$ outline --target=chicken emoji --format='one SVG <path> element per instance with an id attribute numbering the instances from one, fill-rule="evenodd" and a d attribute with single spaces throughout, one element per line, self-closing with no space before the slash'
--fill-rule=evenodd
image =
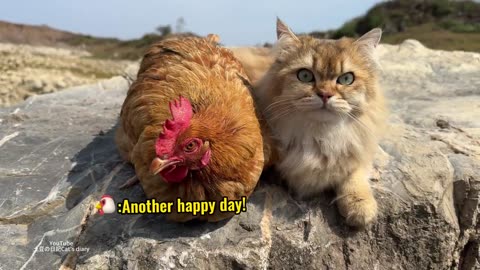
<path id="1" fill-rule="evenodd" d="M 95 207 L 100 215 L 104 215 L 105 213 L 109 214 L 110 213 L 114 213 L 116 209 L 114 200 L 113 199 L 110 195 L 103 195 L 100 200 L 96 205 Z"/>

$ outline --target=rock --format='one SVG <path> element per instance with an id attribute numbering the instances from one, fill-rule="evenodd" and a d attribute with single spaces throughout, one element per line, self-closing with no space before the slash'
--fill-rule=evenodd
<path id="1" fill-rule="evenodd" d="M 34 91 L 41 91 L 41 90 L 44 86 L 44 82 L 37 78 L 30 78 L 32 79 L 27 79 L 24 84 L 25 84 L 26 87 Z"/>
<path id="2" fill-rule="evenodd" d="M 69 87 L 93 83 L 103 79 L 122 74 L 123 70 L 134 62 L 130 61 L 120 61 L 104 60 L 91 58 L 89 53 L 84 51 L 73 49 L 52 48 L 39 46 L 19 45 L 0 43 L 0 107 L 13 105 L 32 95 L 49 93 L 64 89 Z"/>
<path id="3" fill-rule="evenodd" d="M 60 92 L 32 97 L 16 107 L 0 109 L 0 242 L 0 269 L 49 269 L 61 266 L 79 269 L 297 269 L 479 269 L 480 120 L 480 86 L 480 55 L 475 53 L 433 51 L 411 41 L 399 46 L 385 45 L 380 47 L 380 58 L 384 68 L 382 83 L 389 98 L 392 112 L 386 137 L 382 140 L 371 181 L 381 210 L 378 220 L 364 231 L 347 227 L 332 201 L 334 197 L 329 191 L 309 201 L 300 201 L 290 196 L 285 187 L 275 184 L 276 174 L 269 172 L 248 201 L 246 212 L 220 223 L 191 222 L 184 224 L 169 223 L 162 215 L 94 215 L 93 204 L 104 194 L 110 194 L 117 202 L 127 198 L 133 201 L 146 200 L 140 186 L 125 190 L 117 189 L 124 181 L 134 175 L 133 168 L 120 159 L 113 141 L 113 135 L 120 107 L 134 72 L 131 67 L 125 76 Z"/>

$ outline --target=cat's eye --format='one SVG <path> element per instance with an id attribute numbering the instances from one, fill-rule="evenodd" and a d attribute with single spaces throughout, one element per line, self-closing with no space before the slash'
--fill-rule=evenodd
<path id="1" fill-rule="evenodd" d="M 354 74 L 352 72 L 348 72 L 341 75 L 337 78 L 337 83 L 343 85 L 350 85 L 354 82 L 355 78 Z"/>
<path id="2" fill-rule="evenodd" d="M 311 70 L 305 69 L 300 69 L 297 73 L 297 77 L 299 81 L 307 83 L 309 82 L 313 82 L 314 80 L 314 75 Z"/>

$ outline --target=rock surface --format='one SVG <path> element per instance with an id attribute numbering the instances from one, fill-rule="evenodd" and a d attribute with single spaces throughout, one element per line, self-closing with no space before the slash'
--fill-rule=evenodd
<path id="1" fill-rule="evenodd" d="M 479 227 L 480 157 L 480 55 L 472 53 L 431 51 L 415 41 L 407 41 L 398 46 L 385 45 L 380 47 L 380 56 L 384 71 L 382 83 L 389 99 L 392 113 L 388 132 L 381 144 L 371 180 L 380 208 L 379 220 L 366 230 L 355 230 L 345 225 L 332 201 L 332 194 L 326 193 L 308 201 L 299 201 L 291 197 L 285 189 L 267 180 L 263 181 L 248 201 L 246 212 L 218 224 L 197 223 L 178 224 L 166 222 L 162 215 L 94 215 L 93 204 L 105 193 L 117 200 L 145 201 L 140 185 L 126 190 L 118 190 L 119 186 L 134 174 L 130 166 L 121 161 L 112 139 L 120 107 L 130 80 L 118 77 L 96 84 L 30 98 L 19 106 L 0 109 L 0 242 L 0 269 L 51 269 L 59 267 L 82 269 L 406 269 L 480 269 Z M 79 251 L 67 251 L 76 247 Z M 57 245 L 65 248 L 56 250 Z"/>

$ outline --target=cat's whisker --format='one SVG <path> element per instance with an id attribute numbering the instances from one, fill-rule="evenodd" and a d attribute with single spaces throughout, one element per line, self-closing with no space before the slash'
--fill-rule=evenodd
<path id="1" fill-rule="evenodd" d="M 364 127 L 368 129 L 369 129 L 369 127 L 354 115 L 350 113 L 345 114 L 355 121 Z"/>
<path id="2" fill-rule="evenodd" d="M 272 99 L 272 103 L 274 103 L 278 101 L 293 101 L 303 98 L 296 95 L 281 95 L 283 96 L 275 97 Z"/>
<path id="3" fill-rule="evenodd" d="M 284 106 L 285 105 L 289 105 L 290 100 L 282 100 L 284 101 L 279 101 L 271 103 L 269 106 L 264 109 L 264 112 L 267 112 L 273 110 L 278 107 Z"/>
<path id="4" fill-rule="evenodd" d="M 284 117 L 298 110 L 296 108 L 292 106 L 293 107 L 288 107 L 283 110 L 279 112 L 278 112 L 270 118 L 270 121 L 274 121 Z"/>
<path id="5" fill-rule="evenodd" d="M 286 110 L 293 108 L 294 107 L 290 104 L 283 104 L 282 106 L 278 106 L 269 110 L 270 111 L 266 111 L 263 113 L 267 116 L 277 115 L 277 114 L 281 113 Z"/>
<path id="6" fill-rule="evenodd" d="M 354 122 L 359 124 L 361 126 L 368 132 L 370 133 L 370 135 L 374 136 L 375 133 L 364 123 L 359 119 L 350 113 L 345 114 L 350 117 L 350 118 L 355 121 Z"/>
<path id="7" fill-rule="evenodd" d="M 271 113 L 283 108 L 288 107 L 290 107 L 294 105 L 288 102 L 284 102 L 282 103 L 278 103 L 271 106 L 263 111 L 265 113 Z"/>
<path id="8" fill-rule="evenodd" d="M 300 106 L 296 106 L 299 105 L 292 102 L 289 99 L 288 102 L 278 102 L 275 104 L 272 103 L 269 107 L 262 112 L 266 115 L 276 115 L 281 111 L 282 116 L 284 116 L 283 111 L 286 109 L 292 108 L 293 109 L 291 112 L 287 112 L 289 113 L 294 112 L 300 108 L 302 107 Z M 275 116 L 276 119 L 280 118 L 279 116 Z"/>
<path id="9" fill-rule="evenodd" d="M 347 121 L 346 120 L 344 117 L 345 114 L 338 114 L 343 122 Z M 347 117 L 347 119 L 348 119 L 348 118 Z"/>
<path id="10" fill-rule="evenodd" d="M 302 95 L 303 96 L 295 95 L 281 95 L 283 96 L 275 97 L 274 96 L 273 101 L 282 100 L 287 100 L 293 102 L 297 101 L 306 97 Z"/>
<path id="11" fill-rule="evenodd" d="M 305 97 L 303 95 L 293 94 L 282 94 L 281 96 L 275 97 L 274 98 L 274 99 L 283 98 L 301 98 Z"/>
<path id="12" fill-rule="evenodd" d="M 363 108 L 357 105 L 353 104 L 349 104 L 350 107 L 355 111 L 362 112 L 363 110 Z"/>
<path id="13" fill-rule="evenodd" d="M 343 194 L 345 195 L 338 196 L 333 199 L 330 203 L 329 205 L 332 205 L 339 200 L 349 196 L 351 194 Z"/>
<path id="14" fill-rule="evenodd" d="M 350 113 L 346 113 L 345 115 L 349 117 L 349 119 L 353 120 L 353 121 L 369 131 L 370 133 L 371 131 L 368 126 L 367 126 L 360 120 Z"/>
<path id="15" fill-rule="evenodd" d="M 339 110 L 341 110 L 343 112 L 348 112 L 352 109 L 351 108 L 348 104 L 339 103 L 337 103 L 330 106 L 333 106 L 331 107 L 338 111 Z"/>
<path id="16" fill-rule="evenodd" d="M 272 115 L 275 116 L 282 114 L 286 111 L 294 111 L 296 108 L 293 106 L 289 105 L 289 106 L 280 107 L 274 111 L 270 111 L 272 112 L 268 115 Z"/>
<path id="17" fill-rule="evenodd" d="M 272 103 L 267 106 L 264 110 L 264 111 L 268 111 L 277 106 L 287 104 L 291 102 L 293 100 L 289 98 L 275 98 Z"/>
<path id="18" fill-rule="evenodd" d="M 297 108 L 301 110 L 302 111 L 314 111 L 318 110 L 318 106 L 314 105 L 312 106 L 298 106 Z"/>

